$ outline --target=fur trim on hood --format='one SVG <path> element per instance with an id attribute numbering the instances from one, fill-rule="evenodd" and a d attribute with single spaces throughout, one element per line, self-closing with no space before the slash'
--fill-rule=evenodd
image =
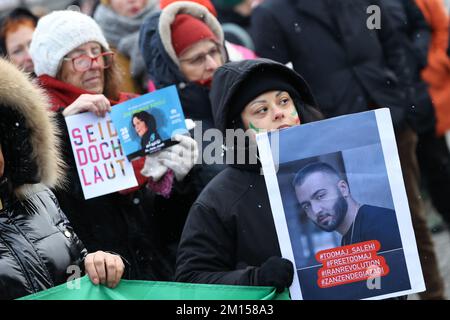
<path id="1" fill-rule="evenodd" d="M 177 66 L 179 67 L 179 62 L 172 44 L 171 37 L 171 25 L 175 19 L 176 15 L 184 13 L 184 14 L 188 14 L 204 22 L 216 36 L 220 44 L 223 44 L 224 40 L 224 36 L 222 28 L 217 19 L 203 6 L 193 2 L 187 1 L 177 1 L 164 8 L 161 13 L 159 23 L 159 34 L 164 47 L 167 53 Z"/>
<path id="2" fill-rule="evenodd" d="M 59 150 L 60 143 L 53 112 L 51 112 L 46 96 L 43 90 L 32 84 L 31 80 L 23 73 L 12 64 L 3 59 L 0 59 L 0 108 L 8 108 L 22 115 L 25 120 L 25 126 L 30 130 L 30 143 L 32 147 L 32 154 L 22 156 L 29 156 L 32 160 L 36 162 L 41 183 L 49 187 L 55 187 L 63 185 L 64 165 Z M 28 185 L 23 185 L 16 188 L 15 193 L 19 197 L 32 188 Z"/>

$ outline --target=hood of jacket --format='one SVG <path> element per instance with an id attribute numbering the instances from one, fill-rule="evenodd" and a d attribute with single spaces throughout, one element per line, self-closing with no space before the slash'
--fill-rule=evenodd
<path id="1" fill-rule="evenodd" d="M 316 102 L 308 85 L 304 79 L 294 71 L 279 63 L 268 59 L 259 58 L 261 59 L 247 60 L 228 63 L 217 69 L 213 78 L 213 84 L 210 92 L 210 96 L 215 127 L 225 134 L 225 129 L 230 128 L 229 125 L 229 117 L 231 109 L 231 103 L 235 95 L 239 93 L 240 88 L 245 81 L 254 73 L 262 70 L 266 70 L 272 73 L 276 73 L 280 75 L 294 87 L 298 89 L 298 94 L 301 98 L 302 102 L 309 106 L 317 106 Z M 297 110 L 303 123 L 312 121 L 305 114 L 306 110 L 300 109 L 300 106 L 296 105 Z"/>
<path id="2" fill-rule="evenodd" d="M 23 196 L 30 184 L 41 183 L 49 187 L 61 186 L 63 180 L 63 170 L 64 166 L 59 153 L 59 140 L 57 134 L 57 128 L 46 97 L 43 91 L 32 83 L 27 76 L 6 60 L 0 59 L 0 134 L 5 162 L 5 174 L 14 188 L 16 196 Z M 27 170 L 23 166 L 34 169 Z"/>
<path id="3" fill-rule="evenodd" d="M 186 83 L 187 81 L 179 69 L 179 62 L 172 44 L 171 37 L 171 25 L 177 15 L 182 13 L 191 15 L 207 24 L 218 39 L 219 43 L 223 43 L 224 39 L 223 31 L 217 19 L 203 6 L 193 2 L 187 1 L 177 1 L 167 6 L 160 12 L 156 12 L 145 20 L 140 29 L 139 44 L 141 52 L 144 58 L 148 74 L 158 88 L 164 87 L 173 84 Z"/>

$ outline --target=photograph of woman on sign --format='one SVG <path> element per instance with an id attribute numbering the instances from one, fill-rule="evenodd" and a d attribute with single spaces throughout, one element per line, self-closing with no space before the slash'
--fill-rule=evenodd
<path id="1" fill-rule="evenodd" d="M 141 139 L 141 146 L 143 150 L 146 153 L 152 152 L 154 150 L 156 151 L 162 144 L 162 140 L 160 136 L 157 131 L 157 127 L 155 117 L 151 114 L 145 111 L 141 111 L 134 114 L 132 118 L 132 124 L 137 134 Z"/>

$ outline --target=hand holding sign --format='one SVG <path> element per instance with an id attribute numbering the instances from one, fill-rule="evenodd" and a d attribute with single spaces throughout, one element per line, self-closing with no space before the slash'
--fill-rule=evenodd
<path id="1" fill-rule="evenodd" d="M 70 105 L 64 109 L 63 114 L 65 117 L 76 114 L 89 111 L 100 117 L 104 117 L 106 113 L 111 111 L 111 106 L 109 101 L 104 95 L 100 94 L 82 94 Z"/>
<path id="2" fill-rule="evenodd" d="M 116 128 L 119 134 L 119 138 L 124 149 L 125 154 L 129 160 L 145 155 L 149 155 L 160 151 L 177 143 L 171 138 L 176 134 L 185 134 L 189 131 L 186 126 L 183 112 L 177 91 L 176 86 L 174 85 L 131 99 L 119 104 L 115 105 L 111 112 L 111 117 Z"/>
<path id="3" fill-rule="evenodd" d="M 152 178 L 155 181 L 159 181 L 167 171 L 168 169 L 166 166 L 162 165 L 159 159 L 160 152 L 157 153 L 149 155 L 147 155 L 143 169 L 142 168 L 141 173 L 143 176 Z"/>
<path id="4" fill-rule="evenodd" d="M 70 138 L 80 180 L 85 198 L 87 199 L 137 186 L 137 183 L 131 163 L 127 160 L 119 140 L 117 132 L 113 125 L 111 120 L 107 114 L 103 119 L 91 113 L 84 113 L 71 116 L 65 118 Z"/>
<path id="5" fill-rule="evenodd" d="M 280 293 L 290 286 L 293 280 L 294 268 L 292 262 L 287 259 L 275 256 L 273 256 L 268 259 L 259 267 L 257 279 L 257 285 L 262 286 L 271 286 L 275 287 L 277 292 Z"/>
<path id="6" fill-rule="evenodd" d="M 171 169 L 174 173 L 177 181 L 182 181 L 192 168 L 197 160 L 199 153 L 197 143 L 195 140 L 188 136 L 182 135 L 175 135 L 172 139 L 180 143 L 175 145 L 161 151 L 159 155 L 159 158 L 162 164 Z"/>

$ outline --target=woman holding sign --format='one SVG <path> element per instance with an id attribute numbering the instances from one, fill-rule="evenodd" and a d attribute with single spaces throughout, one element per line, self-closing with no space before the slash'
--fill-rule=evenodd
<path id="1" fill-rule="evenodd" d="M 87 200 L 84 199 L 64 117 L 86 112 L 90 112 L 102 118 L 116 104 L 129 99 L 132 95 L 120 92 L 120 75 L 107 42 L 99 27 L 93 19 L 81 13 L 72 11 L 56 11 L 40 19 L 34 34 L 30 50 L 35 66 L 35 71 L 39 81 L 49 94 L 52 104 L 52 110 L 57 113 L 65 139 L 65 159 L 69 164 L 69 182 L 67 190 L 57 194 L 63 208 L 86 247 L 92 251 L 99 247 L 121 254 L 131 264 L 129 279 L 170 280 L 173 273 L 174 255 L 170 248 L 175 247 L 189 207 L 196 195 L 189 186 L 186 177 L 195 162 L 184 162 L 185 167 L 172 166 L 159 177 L 160 181 L 150 180 L 140 173 L 144 165 L 144 157 L 132 162 L 139 186 L 131 190 L 111 193 Z M 177 147 L 185 148 L 185 154 L 196 148 L 195 141 L 189 137 L 181 136 Z"/>
<path id="2" fill-rule="evenodd" d="M 181 238 L 177 259 L 176 281 L 198 283 L 225 284 L 255 286 L 274 286 L 278 292 L 292 285 L 294 270 L 292 262 L 281 257 L 279 238 L 281 233 L 277 234 L 275 223 L 268 192 L 270 185 L 266 185 L 256 144 L 255 134 L 263 132 L 274 132 L 274 137 L 279 130 L 323 119 L 316 106 L 315 100 L 305 80 L 293 70 L 280 63 L 265 58 L 229 63 L 219 68 L 215 74 L 211 94 L 211 98 L 216 126 L 226 135 L 227 152 L 231 158 L 238 159 L 245 153 L 244 162 L 231 164 L 207 186 L 192 207 Z M 319 184 L 317 178 L 309 186 L 320 187 L 319 192 L 312 188 L 316 197 L 322 199 L 325 188 L 331 188 L 329 184 Z M 238 136 L 243 130 L 247 131 L 245 139 L 228 139 L 230 133 Z M 394 242 L 400 239 L 394 235 L 389 235 L 384 239 Z M 276 150 L 278 138 L 270 140 Z M 302 137 L 298 136 L 298 143 L 302 146 Z M 350 201 L 348 194 L 344 194 L 347 199 L 343 202 Z M 344 205 L 340 203 L 331 210 L 339 207 Z M 326 204 L 332 207 L 329 198 Z M 307 192 L 302 190 L 302 196 Z"/>
<path id="3" fill-rule="evenodd" d="M 101 251 L 89 254 L 78 237 L 64 214 L 61 210 L 54 195 L 48 188 L 63 185 L 63 164 L 58 147 L 56 136 L 56 128 L 48 112 L 48 105 L 43 94 L 28 81 L 27 77 L 12 65 L 4 60 L 0 59 L 0 285 L 0 300 L 17 298 L 53 287 L 81 275 L 83 269 L 94 284 L 101 283 L 113 288 L 117 285 L 124 271 L 124 264 L 119 256 Z"/>
<path id="4" fill-rule="evenodd" d="M 315 101 L 305 81 L 295 72 L 282 64 L 266 59 L 259 59 L 228 63 L 218 69 L 214 76 L 211 92 L 211 99 L 216 127 L 225 135 L 227 129 L 240 129 L 249 130 L 251 137 L 245 145 L 239 145 L 239 139 L 229 139 L 233 144 L 227 146 L 228 152 L 233 152 L 232 157 L 237 159 L 239 151 L 246 152 L 245 163 L 229 165 L 222 173 L 214 178 L 198 198 L 192 207 L 181 238 L 177 259 L 176 281 L 199 283 L 267 286 L 274 286 L 281 292 L 293 282 L 293 265 L 288 259 L 282 259 L 265 183 L 257 157 L 254 134 L 263 131 L 276 130 L 317 120 L 321 118 L 320 112 L 314 108 Z"/>

